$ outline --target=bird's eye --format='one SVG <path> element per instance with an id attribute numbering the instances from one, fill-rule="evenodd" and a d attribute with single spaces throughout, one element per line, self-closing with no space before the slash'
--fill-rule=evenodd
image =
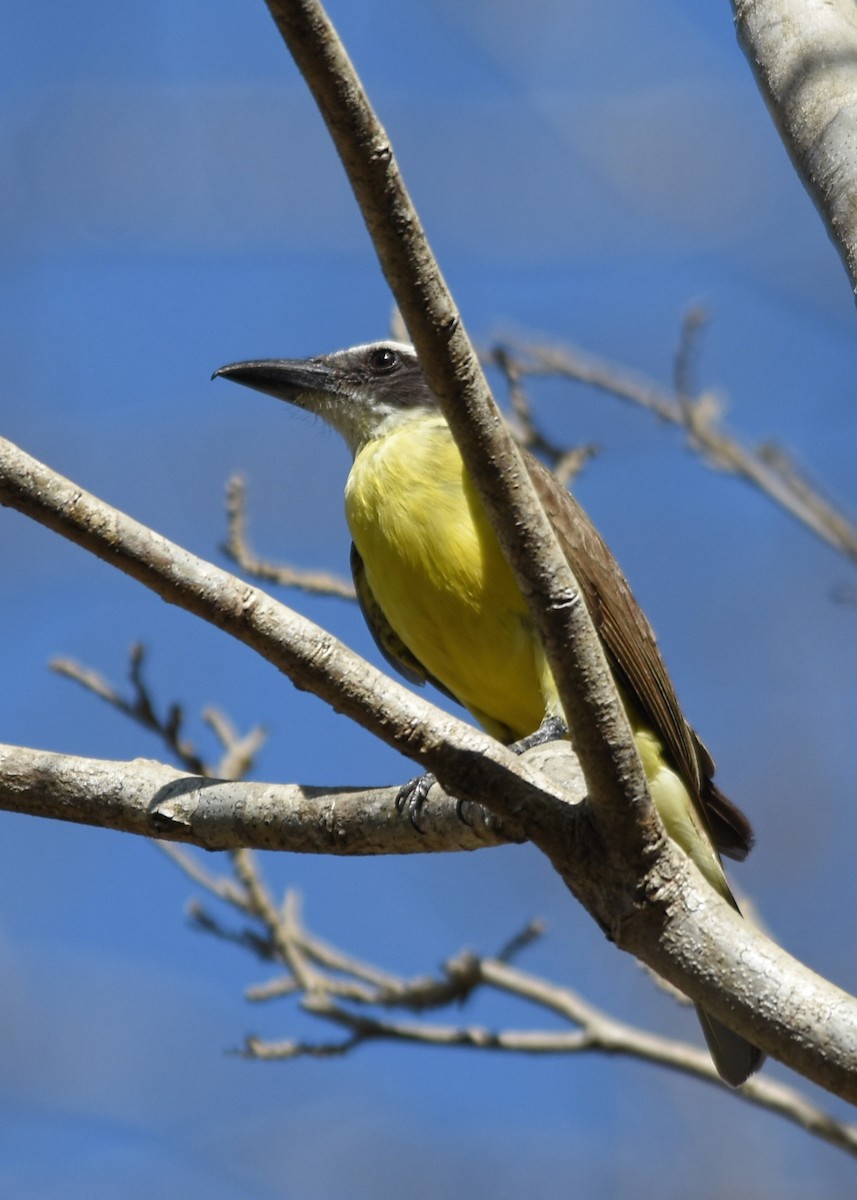
<path id="1" fill-rule="evenodd" d="M 377 373 L 388 373 L 395 369 L 399 362 L 399 357 L 397 353 L 389 347 L 378 347 L 371 351 L 369 358 L 369 365 L 371 369 Z"/>

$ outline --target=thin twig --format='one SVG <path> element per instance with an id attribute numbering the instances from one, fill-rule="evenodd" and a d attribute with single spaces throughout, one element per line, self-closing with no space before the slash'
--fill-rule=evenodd
<path id="1" fill-rule="evenodd" d="M 575 991 L 523 971 L 508 961 L 542 932 L 536 921 L 507 942 L 498 958 L 482 958 L 468 951 L 446 960 L 439 974 L 407 980 L 383 971 L 323 942 L 303 927 L 296 895 L 291 892 L 281 910 L 270 900 L 255 861 L 245 859 L 241 873 L 250 880 L 250 891 L 265 896 L 263 903 L 254 905 L 266 932 L 255 944 L 280 945 L 285 937 L 293 952 L 298 945 L 303 953 L 285 960 L 291 974 L 250 989 L 248 996 L 257 1001 L 297 995 L 304 1011 L 341 1028 L 346 1036 L 332 1041 L 246 1038 L 243 1055 L 265 1061 L 313 1057 L 343 1056 L 369 1040 L 407 1041 L 413 1044 L 532 1054 L 602 1053 L 641 1058 L 689 1075 L 717 1087 L 723 1087 L 707 1053 L 677 1041 L 656 1036 L 615 1019 L 582 999 Z M 478 989 L 498 990 L 557 1016 L 573 1028 L 563 1030 L 525 1029 L 494 1030 L 470 1024 L 444 1024 L 395 1017 L 396 1010 L 420 1013 L 463 1003 Z M 751 1079 L 737 1092 L 745 1101 L 779 1115 L 857 1158 L 857 1126 L 839 1121 L 788 1086 L 761 1076 Z M 306 972 L 307 957 L 313 957 L 318 970 Z M 246 912 L 244 897 L 236 905 Z"/>
<path id="2" fill-rule="evenodd" d="M 223 755 L 212 771 L 213 777 L 235 781 L 246 778 L 254 767 L 257 754 L 264 744 L 267 735 L 262 727 L 258 726 L 242 736 L 238 732 L 228 716 L 216 708 L 209 707 L 203 710 L 202 718 L 215 735 L 224 750 Z"/>
<path id="3" fill-rule="evenodd" d="M 266 927 L 284 965 L 288 967 L 301 991 L 310 994 L 321 989 L 321 976 L 310 964 L 295 934 L 298 924 L 295 893 L 287 893 L 282 909 L 278 910 L 273 899 L 264 882 L 255 856 L 248 850 L 237 850 L 232 853 L 233 866 L 237 877 L 244 888 L 249 909 Z"/>
<path id="4" fill-rule="evenodd" d="M 216 764 L 206 762 L 188 739 L 182 736 L 184 713 L 182 706 L 175 702 L 169 704 L 165 718 L 158 716 L 157 707 L 149 687 L 142 674 L 146 650 L 140 642 L 131 647 L 129 672 L 134 698 L 126 699 L 97 671 L 64 657 L 53 658 L 50 665 L 55 672 L 73 680 L 149 731 L 157 734 L 174 760 L 189 773 L 206 777 L 234 781 L 245 777 L 253 768 L 255 757 L 265 740 L 265 732 L 259 726 L 241 737 L 227 716 L 218 709 L 208 708 L 201 714 L 225 752 Z"/>
<path id="5" fill-rule="evenodd" d="M 687 310 L 682 321 L 679 340 L 674 361 L 674 386 L 677 402 L 683 410 L 687 410 L 697 392 L 695 385 L 696 361 L 699 355 L 701 336 L 708 322 L 708 313 L 700 306 L 694 306 Z"/>
<path id="6" fill-rule="evenodd" d="M 157 716 L 154 703 L 142 675 L 145 648 L 137 642 L 130 651 L 129 677 L 133 688 L 133 699 L 126 699 L 97 671 L 65 657 L 56 657 L 49 663 L 52 670 L 76 682 L 146 729 L 158 735 L 171 755 L 185 770 L 198 775 L 206 775 L 206 766 L 190 742 L 182 738 L 183 712 L 179 705 L 171 704 L 164 718 Z"/>
<path id="7" fill-rule="evenodd" d="M 247 533 L 246 484 L 241 476 L 235 474 L 228 480 L 226 504 L 228 523 L 227 539 L 222 548 L 227 555 L 252 577 L 309 593 L 327 595 L 352 600 L 356 598 L 354 587 L 350 581 L 327 572 L 298 569 L 286 564 L 278 564 L 259 557 L 251 548 Z"/>
<path id="8" fill-rule="evenodd" d="M 782 451 L 768 443 L 751 450 L 721 428 L 721 404 L 712 393 L 703 393 L 694 398 L 674 393 L 664 386 L 570 347 L 551 347 L 529 343 L 504 347 L 505 354 L 517 357 L 517 371 L 524 377 L 560 377 L 580 382 L 650 411 L 660 419 L 684 430 L 690 447 L 698 452 L 709 466 L 735 475 L 752 484 L 805 526 L 852 561 L 857 563 L 857 526 L 840 510 L 834 507 Z M 680 369 L 686 376 L 686 363 Z"/>
<path id="9" fill-rule="evenodd" d="M 517 359 L 500 345 L 483 353 L 481 358 L 485 366 L 494 366 L 499 369 L 505 381 L 512 414 L 509 424 L 517 443 L 536 453 L 550 465 L 560 483 L 568 487 L 587 463 L 599 453 L 598 447 L 593 444 L 570 448 L 561 446 L 547 437 L 534 419 L 530 400 L 523 385 L 522 373 Z"/>

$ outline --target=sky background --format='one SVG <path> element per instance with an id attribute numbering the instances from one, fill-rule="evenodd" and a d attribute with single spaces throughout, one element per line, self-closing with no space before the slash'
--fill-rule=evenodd
<path id="1" fill-rule="evenodd" d="M 345 572 L 349 544 L 340 505 L 348 454 L 316 420 L 208 377 L 234 359 L 305 355 L 385 336 L 392 303 L 323 126 L 261 2 L 170 0 L 41 7 L 0 0 L 0 407 L 3 435 L 134 517 L 220 564 L 225 479 L 238 469 L 248 477 L 253 541 L 265 556 Z M 0 849 L 0 1194 L 6 1199 L 314 1200 L 478 1197 L 803 1198 L 853 1196 L 855 1167 L 841 1154 L 720 1092 L 639 1064 L 601 1059 L 531 1059 L 371 1045 L 343 1061 L 258 1065 L 229 1054 L 249 1031 L 273 1038 L 313 1032 L 288 1006 L 249 1007 L 241 990 L 270 969 L 188 928 L 183 907 L 200 892 L 142 839 L 2 814 Z M 784 152 L 736 43 L 726 0 L 537 0 L 527 5 L 500 0 L 337 0 L 329 8 L 397 149 L 406 178 L 473 337 L 537 337 L 575 345 L 668 384 L 683 313 L 699 302 L 709 311 L 697 382 L 722 394 L 730 428 L 751 443 L 773 438 L 845 509 L 854 512 L 857 354 L 853 302 L 844 272 Z M 688 714 L 717 757 L 721 785 L 754 819 L 758 848 L 732 876 L 789 951 L 853 992 L 856 812 L 852 801 L 857 611 L 832 597 L 855 583 L 853 568 L 744 484 L 706 469 L 673 431 L 601 394 L 554 384 L 536 392 L 538 416 L 557 439 L 600 445 L 576 490 L 620 560 L 656 630 Z M 270 734 L 255 777 L 313 783 L 393 783 L 413 769 L 232 642 L 14 512 L 1 511 L 0 736 L 4 741 L 101 758 L 164 757 L 157 741 L 47 669 L 52 655 L 69 655 L 122 683 L 132 642 L 144 641 L 154 695 L 183 704 L 200 750 L 216 753 L 198 714 L 217 704 L 244 730 L 262 722 Z M 531 917 L 545 917 L 550 932 L 521 964 L 575 988 L 619 1017 L 696 1040 L 695 1024 L 609 944 L 529 847 L 473 855 L 355 862 L 265 856 L 271 885 L 299 887 L 312 930 L 394 971 L 423 973 L 465 945 L 492 954 Z M 282 596 L 377 662 L 357 611 L 341 601 Z M 452 1018 L 519 1026 L 546 1021 L 525 1009 L 481 1004 Z"/>

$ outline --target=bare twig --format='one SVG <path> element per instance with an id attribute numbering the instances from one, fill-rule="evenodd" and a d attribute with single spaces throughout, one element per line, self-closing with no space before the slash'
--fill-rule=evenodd
<path id="1" fill-rule="evenodd" d="M 164 717 L 160 717 L 150 689 L 143 676 L 146 649 L 138 642 L 131 647 L 129 674 L 133 690 L 133 699 L 126 699 L 99 672 L 63 657 L 54 658 L 50 665 L 54 671 L 77 682 L 146 729 L 157 734 L 172 757 L 185 771 L 205 777 L 236 780 L 247 774 L 252 768 L 256 755 L 264 742 L 264 731 L 259 727 L 241 737 L 227 717 L 218 710 L 210 708 L 203 711 L 203 717 L 223 748 L 223 755 L 217 764 L 209 764 L 200 755 L 189 740 L 183 736 L 184 710 L 177 702 L 170 704 Z"/>
<path id="2" fill-rule="evenodd" d="M 209 707 L 203 710 L 203 719 L 217 738 L 224 752 L 220 760 L 210 771 L 213 777 L 234 781 L 246 778 L 255 765 L 256 756 L 266 741 L 266 731 L 259 725 L 242 736 L 237 731 L 228 716 L 215 708 Z"/>
<path id="3" fill-rule="evenodd" d="M 301 590 L 311 594 L 321 594 L 352 600 L 357 597 L 351 581 L 328 572 L 303 570 L 284 564 L 277 564 L 257 556 L 250 546 L 247 534 L 246 483 L 239 475 L 233 475 L 227 483 L 227 498 L 226 502 L 228 522 L 227 540 L 223 546 L 225 553 L 245 571 L 254 578 Z"/>
<path id="4" fill-rule="evenodd" d="M 541 456 L 552 468 L 562 486 L 569 486 L 590 459 L 597 455 L 598 447 L 593 444 L 565 449 L 544 435 L 533 417 L 530 400 L 523 385 L 522 374 L 517 360 L 504 346 L 496 346 L 481 356 L 486 366 L 493 365 L 499 369 L 505 380 L 512 413 L 510 428 L 517 442 Z"/>
<path id="5" fill-rule="evenodd" d="M 126 699 L 97 671 L 64 657 L 56 657 L 50 662 L 51 670 L 73 680 L 148 730 L 158 735 L 171 755 L 190 773 L 206 775 L 205 764 L 188 740 L 182 738 L 183 711 L 179 705 L 172 704 L 164 718 L 158 717 L 151 695 L 142 675 L 145 649 L 138 643 L 131 647 L 129 676 L 133 690 L 133 699 Z"/>
<path id="6" fill-rule="evenodd" d="M 269 934 L 278 957 L 294 979 L 301 992 L 309 996 L 323 991 L 321 973 L 316 970 L 305 953 L 297 934 L 298 922 L 294 893 L 287 893 L 282 907 L 278 908 L 259 871 L 256 858 L 248 851 L 243 849 L 232 852 L 234 871 L 245 892 L 247 910 L 262 922 Z"/>
<path id="7" fill-rule="evenodd" d="M 496 959 L 463 952 L 447 960 L 438 975 L 404 979 L 366 963 L 320 940 L 302 925 L 296 896 L 291 892 L 280 910 L 267 894 L 255 861 L 250 858 L 243 869 L 251 871 L 248 893 L 262 892 L 265 899 L 257 905 L 247 903 L 247 894 L 228 900 L 243 913 L 254 912 L 264 929 L 252 942 L 246 933 L 232 938 L 258 952 L 258 946 L 270 946 L 270 956 L 279 957 L 289 969 L 286 975 L 247 990 L 248 999 L 258 1001 L 297 996 L 304 1011 L 344 1029 L 345 1037 L 333 1041 L 267 1040 L 251 1037 L 245 1041 L 244 1054 L 257 1059 L 270 1060 L 344 1055 L 368 1040 L 396 1040 L 417 1044 L 532 1054 L 604 1053 L 644 1059 L 723 1088 L 707 1053 L 680 1042 L 657 1036 L 617 1020 L 583 1000 L 574 990 L 540 978 L 511 965 L 510 959 L 522 951 L 542 931 L 536 922 L 509 941 Z M 559 1017 L 572 1028 L 557 1031 L 532 1028 L 495 1030 L 469 1024 L 441 1024 L 398 1017 L 394 1013 L 424 1014 L 464 1002 L 477 990 L 497 990 Z M 743 1100 L 779 1115 L 857 1158 L 857 1127 L 837 1120 L 788 1086 L 757 1076 L 739 1090 Z M 281 949 L 284 939 L 289 948 L 288 956 Z"/>
<path id="8" fill-rule="evenodd" d="M 241 907 L 244 899 L 244 893 L 228 875 L 214 875 L 204 869 L 196 858 L 183 847 L 177 844 L 161 840 L 156 843 L 159 849 L 194 882 L 219 899 L 235 907 Z"/>
<path id="9" fill-rule="evenodd" d="M 750 483 L 835 549 L 857 564 L 857 526 L 812 486 L 793 461 L 773 445 L 762 445 L 753 451 L 720 427 L 721 406 L 714 394 L 678 394 L 661 385 L 570 347 L 556 347 L 527 343 L 515 343 L 503 348 L 505 354 L 516 359 L 516 369 L 521 377 L 561 377 L 586 384 L 652 412 L 656 417 L 686 431 L 689 446 L 700 453 L 710 467 L 734 474 Z M 677 377 L 684 388 L 689 385 L 687 346 L 678 352 Z"/>
<path id="10" fill-rule="evenodd" d="M 701 306 L 695 306 L 686 311 L 682 321 L 679 341 L 674 360 L 674 387 L 678 404 L 684 408 L 689 405 L 697 390 L 695 386 L 695 367 L 700 348 L 701 336 L 708 322 L 708 314 Z"/>

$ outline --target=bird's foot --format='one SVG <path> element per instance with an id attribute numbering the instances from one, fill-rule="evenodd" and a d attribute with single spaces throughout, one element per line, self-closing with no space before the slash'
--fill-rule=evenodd
<path id="1" fill-rule="evenodd" d="M 525 737 L 513 743 L 509 747 L 514 753 L 519 755 L 534 747 L 546 744 L 552 741 L 560 740 L 568 737 L 568 729 L 562 718 L 548 715 L 544 717 L 538 729 Z"/>
<path id="2" fill-rule="evenodd" d="M 400 787 L 395 800 L 396 809 L 401 814 L 406 813 L 414 828 L 421 832 L 420 818 L 430 790 L 438 781 L 436 776 L 430 773 L 414 777 Z M 456 815 L 465 825 L 473 825 L 472 819 L 467 815 L 472 802 L 456 799 Z"/>
<path id="3" fill-rule="evenodd" d="M 420 830 L 420 817 L 431 789 L 438 781 L 434 774 L 426 773 L 412 778 L 400 787 L 396 796 L 395 805 L 398 812 L 407 815 L 415 829 Z M 513 752 L 519 755 L 534 747 L 568 737 L 567 726 L 561 718 L 554 716 L 546 716 L 536 731 L 513 743 L 509 747 Z M 456 813 L 459 819 L 466 824 L 472 824 L 467 815 L 466 809 L 470 802 L 458 799 L 456 803 Z"/>
<path id="4" fill-rule="evenodd" d="M 395 802 L 396 809 L 401 815 L 406 813 L 413 827 L 420 831 L 420 816 L 431 789 L 437 781 L 436 776 L 430 773 L 425 773 L 409 780 L 399 788 Z"/>

